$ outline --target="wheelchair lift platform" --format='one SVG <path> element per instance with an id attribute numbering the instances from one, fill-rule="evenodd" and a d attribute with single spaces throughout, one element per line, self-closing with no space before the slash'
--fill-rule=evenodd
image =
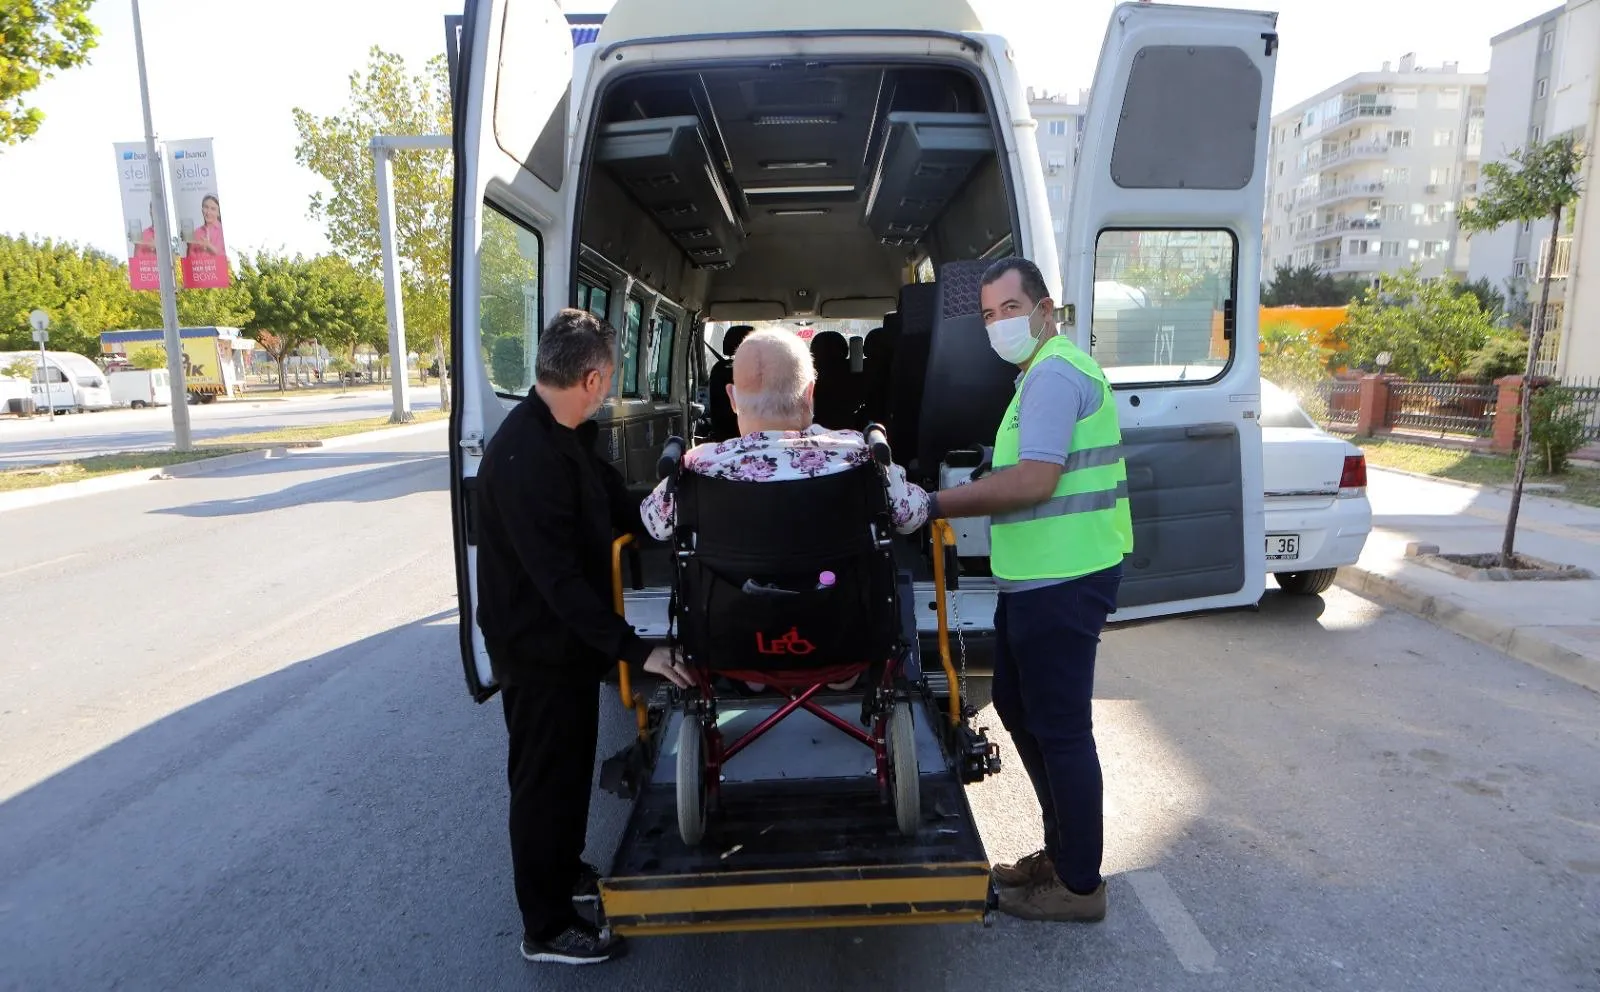
<path id="1" fill-rule="evenodd" d="M 948 756 L 942 729 L 949 719 L 930 695 L 914 707 L 922 818 L 914 837 L 897 830 L 894 810 L 879 792 L 871 754 L 812 714 L 799 714 L 778 724 L 724 768 L 718 809 L 699 844 L 685 846 L 677 828 L 675 740 L 682 713 L 668 708 L 651 738 L 658 743 L 649 780 L 638 786 L 631 815 L 608 875 L 601 881 L 601 905 L 607 923 L 619 933 L 637 936 L 872 925 L 983 922 L 990 907 L 989 865 L 963 785 L 959 763 Z M 729 735 L 741 733 L 776 711 L 782 700 L 755 698 L 721 708 L 717 724 Z M 841 694 L 823 700 L 825 707 L 847 721 L 860 718 L 860 698 Z"/>

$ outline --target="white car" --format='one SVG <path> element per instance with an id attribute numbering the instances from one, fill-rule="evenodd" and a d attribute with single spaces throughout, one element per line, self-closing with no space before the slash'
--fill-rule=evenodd
<path id="1" fill-rule="evenodd" d="M 1316 596 L 1331 586 L 1338 567 L 1357 562 L 1371 528 L 1371 507 L 1366 493 L 1367 475 L 1364 455 L 1359 447 L 1324 431 L 1299 407 L 1292 395 L 1263 379 L 1260 423 L 1262 430 L 1265 491 L 1266 569 L 1285 593 Z"/>

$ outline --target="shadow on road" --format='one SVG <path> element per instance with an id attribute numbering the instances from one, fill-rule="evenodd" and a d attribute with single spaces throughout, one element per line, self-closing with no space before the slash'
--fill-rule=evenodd
<path id="1" fill-rule="evenodd" d="M 299 505 L 334 502 L 374 503 L 428 491 L 444 490 L 448 485 L 446 455 L 442 452 L 384 452 L 330 453 L 297 453 L 286 459 L 262 460 L 208 476 L 212 479 L 233 478 L 352 467 L 360 470 L 290 485 L 278 490 L 232 499 L 219 499 L 156 509 L 155 513 L 205 518 L 261 513 Z"/>
<path id="2" fill-rule="evenodd" d="M 935 976 L 983 960 L 999 968 L 1007 941 L 984 941 L 981 928 L 910 928 L 640 941 L 629 959 L 588 974 L 528 967 L 515 953 L 520 927 L 513 900 L 505 828 L 504 732 L 497 699 L 477 708 L 464 694 L 452 612 L 418 620 L 301 662 L 186 707 L 116 742 L 0 806 L 0 952 L 6 989 L 148 988 L 153 989 L 320 988 L 350 989 L 551 988 L 767 989 L 904 987 L 895 978 L 911 961 Z M 595 798 L 590 856 L 604 864 L 622 828 L 626 804 L 600 793 Z M 600 752 L 609 753 L 631 734 L 621 709 L 607 697 Z M 775 979 L 787 961 L 803 960 L 806 974 Z"/>

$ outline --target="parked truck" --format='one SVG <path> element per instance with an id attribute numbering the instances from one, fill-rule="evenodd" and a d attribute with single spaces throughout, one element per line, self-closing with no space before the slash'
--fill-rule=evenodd
<path id="1" fill-rule="evenodd" d="M 165 368 L 157 369 L 126 369 L 110 373 L 109 378 L 112 405 L 139 408 L 152 406 L 169 405 L 171 400 L 169 374 Z"/>
<path id="2" fill-rule="evenodd" d="M 186 327 L 180 329 L 183 357 L 185 387 L 191 403 L 212 403 L 219 396 L 232 396 L 242 392 L 242 369 L 235 356 L 243 351 L 236 344 L 241 341 L 238 329 L 226 327 Z M 110 331 L 101 333 L 102 352 L 111 360 L 126 360 L 142 347 L 164 347 L 164 331 L 158 328 Z"/>

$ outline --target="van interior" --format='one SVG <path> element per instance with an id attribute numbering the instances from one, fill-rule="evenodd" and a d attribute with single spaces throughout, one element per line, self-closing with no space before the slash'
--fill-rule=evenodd
<path id="1" fill-rule="evenodd" d="M 865 320 L 871 331 L 855 342 L 826 330 L 811 339 L 818 368 L 817 419 L 827 427 L 860 428 L 870 421 L 887 426 L 897 462 L 930 489 L 951 451 L 989 444 L 1010 397 L 1015 371 L 989 351 L 979 315 L 978 281 L 988 262 L 1011 252 L 1015 220 L 994 115 L 977 76 L 953 65 L 780 63 L 632 74 L 610 84 L 589 136 L 589 170 L 580 187 L 578 304 L 605 313 L 604 288 L 586 271 L 602 258 L 701 323 Z M 619 408 L 612 454 L 635 489 L 654 485 L 654 455 L 677 421 L 639 432 L 635 415 Z M 706 403 L 718 353 L 703 347 L 677 348 L 698 413 Z M 706 439 L 711 421 L 697 417 L 694 441 Z M 635 439 L 647 442 L 634 458 Z"/>

